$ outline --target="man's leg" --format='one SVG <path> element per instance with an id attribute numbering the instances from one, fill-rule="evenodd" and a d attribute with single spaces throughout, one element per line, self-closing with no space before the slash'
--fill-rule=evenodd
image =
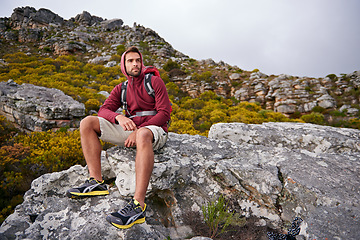
<path id="1" fill-rule="evenodd" d="M 135 162 L 136 180 L 136 186 L 134 198 L 139 202 L 142 208 L 144 207 L 145 196 L 152 172 L 154 164 L 154 153 L 152 144 L 153 140 L 153 135 L 152 131 L 146 128 L 140 128 L 136 135 L 136 147 L 137 149 Z"/>
<path id="2" fill-rule="evenodd" d="M 88 116 L 82 120 L 80 124 L 80 129 L 81 143 L 83 152 L 88 168 L 89 172 L 89 176 L 92 177 L 101 182 L 102 181 L 101 166 L 101 153 L 102 147 L 99 138 L 98 138 L 101 132 L 100 130 L 100 126 L 98 117 L 94 116 Z"/>
<path id="3" fill-rule="evenodd" d="M 168 135 L 159 127 L 153 126 L 146 126 L 148 127 L 141 128 L 136 131 L 136 146 L 137 150 L 135 162 L 136 182 L 136 186 L 134 198 L 123 208 L 116 212 L 109 214 L 105 219 L 114 226 L 121 229 L 125 229 L 137 224 L 144 223 L 145 221 L 146 204 L 144 203 L 146 192 L 148 187 L 154 164 L 154 149 L 158 149 L 164 145 Z"/>
<path id="4" fill-rule="evenodd" d="M 101 152 L 102 148 L 98 136 L 100 133 L 100 126 L 98 118 L 93 116 L 88 116 L 81 121 L 80 125 L 80 129 L 81 141 L 83 153 L 89 169 L 90 177 L 85 183 L 78 187 L 70 188 L 72 189 L 67 190 L 66 195 L 69 197 L 74 198 L 94 196 L 108 195 L 109 193 L 108 189 L 106 185 L 102 180 L 101 169 Z"/>

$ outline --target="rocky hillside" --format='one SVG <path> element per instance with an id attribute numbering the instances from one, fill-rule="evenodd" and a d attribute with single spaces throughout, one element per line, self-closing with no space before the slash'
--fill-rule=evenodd
<path id="1" fill-rule="evenodd" d="M 233 214 L 230 231 L 219 235 L 216 239 L 256 239 L 267 240 L 266 232 L 281 232 L 287 229 L 295 217 L 301 217 L 303 221 L 298 239 L 336 239 L 357 240 L 360 234 L 359 224 L 360 144 L 360 131 L 355 129 L 345 129 L 301 123 L 268 123 L 260 125 L 236 123 L 229 124 L 214 124 L 210 131 L 209 137 L 182 135 L 170 133 L 166 146 L 155 154 L 155 164 L 147 196 L 148 209 L 146 223 L 135 226 L 127 230 L 118 230 L 105 221 L 106 215 L 126 204 L 127 200 L 134 192 L 134 162 L 135 150 L 117 147 L 113 147 L 102 154 L 103 175 L 113 183 L 108 196 L 78 200 L 70 199 L 65 196 L 66 190 L 74 185 L 81 184 L 88 175 L 87 169 L 78 165 L 64 171 L 44 175 L 32 182 L 31 189 L 25 194 L 23 203 L 5 220 L 0 229 L 0 239 L 154 239 L 158 240 L 171 239 L 189 239 L 196 236 L 210 236 L 209 229 L 203 222 L 201 208 L 222 194 L 228 202 L 228 208 Z"/>
<path id="2" fill-rule="evenodd" d="M 295 216 L 304 219 L 298 239 L 357 239 L 359 235 L 359 169 L 360 135 L 359 130 L 337 128 L 300 123 L 268 123 L 260 125 L 233 123 L 212 125 L 208 138 L 197 135 L 182 135 L 171 132 L 166 146 L 155 154 L 155 165 L 147 197 L 149 209 L 146 223 L 127 230 L 118 230 L 110 226 L 104 219 L 107 214 L 124 205 L 133 192 L 134 162 L 135 150 L 116 147 L 108 149 L 102 156 L 104 175 L 111 186 L 111 194 L 105 197 L 77 200 L 66 198 L 64 193 L 69 187 L 82 183 L 87 176 L 87 168 L 76 165 L 65 171 L 46 174 L 33 181 L 31 188 L 24 196 L 24 202 L 16 207 L 15 212 L 4 221 L 0 228 L 0 239 L 140 239 L 179 239 L 210 235 L 201 218 L 201 207 L 220 196 L 225 197 L 234 216 L 232 220 L 232 231 L 218 237 L 224 239 L 267 239 L 266 231 L 281 232 L 287 229 Z M 176 84 L 182 91 L 178 96 L 196 97 L 208 90 L 228 99 L 229 104 L 236 104 L 240 101 L 257 102 L 264 108 L 295 117 L 314 111 L 324 114 L 329 122 L 335 122 L 338 117 L 359 120 L 360 87 L 360 71 L 338 76 L 331 74 L 322 78 L 313 78 L 284 75 L 270 76 L 257 70 L 247 71 L 224 63 L 211 60 L 195 60 L 176 50 L 153 30 L 137 24 L 126 26 L 121 19 L 104 19 L 84 12 L 67 21 L 50 10 L 21 7 L 15 9 L 10 18 L 0 18 L 0 76 L 11 71 L 7 69 L 6 54 L 20 52 L 24 55 L 54 59 L 61 55 L 72 55 L 78 61 L 109 67 L 118 65 L 121 52 L 130 45 L 137 45 L 144 54 L 144 60 L 147 65 L 156 65 L 170 82 Z M 26 84 L 19 85 L 9 78 L 0 83 L 1 113 L 13 117 L 14 121 L 32 131 L 66 126 L 77 127 L 80 118 L 85 115 L 85 106 L 57 90 Z M 195 111 L 202 107 L 195 102 L 186 108 Z M 95 77 L 90 73 L 87 80 L 94 81 Z M 110 75 L 113 80 L 119 80 L 117 74 Z M 61 104 L 56 104 L 57 99 L 61 99 Z M 35 64 L 31 61 L 22 64 Z"/>
<path id="3" fill-rule="evenodd" d="M 138 45 L 144 54 L 145 63 L 161 68 L 170 60 L 178 64 L 178 68 L 171 70 L 168 75 L 171 81 L 177 84 L 183 92 L 194 98 L 205 91 L 210 90 L 221 96 L 239 101 L 257 102 L 267 109 L 282 113 L 291 117 L 297 117 L 315 110 L 324 114 L 330 123 L 334 122 L 336 117 L 341 116 L 347 119 L 359 117 L 360 101 L 360 75 L 359 71 L 338 76 L 331 74 L 322 78 L 314 78 L 283 75 L 278 76 L 268 75 L 257 70 L 249 71 L 221 62 L 216 63 L 212 59 L 202 60 L 194 60 L 176 50 L 153 30 L 135 23 L 132 27 L 123 24 L 122 19 L 115 19 L 107 20 L 84 11 L 71 19 L 67 20 L 47 9 L 36 9 L 29 7 L 20 7 L 15 9 L 10 18 L 0 18 L 0 57 L 7 53 L 21 51 L 29 54 L 53 57 L 61 55 L 73 54 L 83 61 L 110 66 L 118 64 L 120 60 L 113 57 L 120 53 L 122 49 L 132 45 Z M 5 60 L 0 60 L 0 66 L 6 66 Z"/>

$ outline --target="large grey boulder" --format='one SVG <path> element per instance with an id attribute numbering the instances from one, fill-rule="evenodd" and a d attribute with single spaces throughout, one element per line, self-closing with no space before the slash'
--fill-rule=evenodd
<path id="1" fill-rule="evenodd" d="M 106 20 L 102 22 L 101 23 L 102 29 L 106 31 L 111 31 L 115 30 L 120 29 L 123 24 L 123 21 L 120 19 L 109 19 L 111 20 Z"/>
<path id="2" fill-rule="evenodd" d="M 25 194 L 23 203 L 16 208 L 15 213 L 9 216 L 0 228 L 0 239 L 168 239 L 183 239 L 193 236 L 193 231 L 184 216 L 201 212 L 201 207 L 221 194 L 229 200 L 232 211 L 242 218 L 254 217 L 259 220 L 254 225 L 281 228 L 290 223 L 294 217 L 299 216 L 304 220 L 298 239 L 358 239 L 360 232 L 359 226 L 360 144 L 360 130 L 343 129 L 296 123 L 270 123 L 259 125 L 233 124 L 216 124 L 210 129 L 209 137 L 182 135 L 170 133 L 168 143 L 155 154 L 155 164 L 147 195 L 148 210 L 146 223 L 132 227 L 128 230 L 117 230 L 105 221 L 105 215 L 124 206 L 134 192 L 135 163 L 134 158 L 137 150 L 115 147 L 103 152 L 102 159 L 103 176 L 108 179 L 114 179 L 116 184 L 111 187 L 109 196 L 77 200 L 65 198 L 65 191 L 72 186 L 81 184 L 87 176 L 87 167 L 74 166 L 65 171 L 44 175 L 33 181 L 31 189 Z M 265 235 L 259 239 L 266 239 Z"/>
<path id="3" fill-rule="evenodd" d="M 236 123 L 230 124 L 219 124 L 213 125 L 209 133 L 209 138 L 218 139 L 227 139 L 241 145 L 260 146 L 258 151 L 248 151 L 248 160 L 258 162 L 259 168 L 274 166 L 278 169 L 279 180 L 283 183 L 283 188 L 278 196 L 279 210 L 279 216 L 283 219 L 287 219 L 295 213 L 301 216 L 305 221 L 308 239 L 357 239 L 360 234 L 359 222 L 360 210 L 360 130 L 337 128 L 299 123 L 265 123 L 261 125 Z M 268 148 L 269 158 L 260 148 L 263 147 Z"/>
<path id="4" fill-rule="evenodd" d="M 34 131 L 45 131 L 50 129 L 54 129 L 62 127 L 68 127 L 75 128 L 79 127 L 80 119 L 85 116 L 85 108 L 84 104 L 80 103 L 69 96 L 65 95 L 62 91 L 52 88 L 48 88 L 27 84 L 18 85 L 14 81 L 10 80 L 7 82 L 0 82 L 0 114 L 6 116 L 8 120 L 14 123 L 25 130 Z"/>

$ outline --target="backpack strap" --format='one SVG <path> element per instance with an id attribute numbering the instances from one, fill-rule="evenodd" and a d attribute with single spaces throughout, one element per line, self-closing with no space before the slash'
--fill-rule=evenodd
<path id="1" fill-rule="evenodd" d="M 121 91 L 120 100 L 122 104 L 122 106 L 125 111 L 125 112 L 129 118 L 138 117 L 136 116 L 141 116 L 156 115 L 157 113 L 157 111 L 145 111 L 137 112 L 136 114 L 132 116 L 128 110 L 127 105 L 126 96 L 127 98 L 127 91 L 128 81 L 126 81 L 122 83 L 121 87 Z M 154 98 L 155 98 L 155 92 L 151 85 L 151 76 L 152 78 L 153 74 L 149 73 L 145 75 L 144 82 L 145 88 L 148 94 Z"/>
<path id="2" fill-rule="evenodd" d="M 123 106 L 122 106 L 125 111 L 128 115 L 130 115 L 128 110 L 127 107 L 127 103 L 126 99 L 127 89 L 128 81 L 126 81 L 122 83 L 121 89 L 121 93 L 120 100 Z"/>
<path id="3" fill-rule="evenodd" d="M 147 68 L 147 70 L 151 70 L 155 69 L 154 72 L 149 72 L 145 74 L 144 83 L 145 88 L 148 94 L 154 98 L 155 98 L 155 91 L 152 86 L 151 80 L 152 76 L 158 76 L 160 77 L 158 70 L 151 66 Z M 172 112 L 172 104 L 170 100 L 170 112 Z"/>
<path id="4" fill-rule="evenodd" d="M 153 111 L 144 111 L 136 112 L 136 114 L 129 117 L 130 118 L 141 116 L 143 116 L 156 115 L 157 113 L 157 111 L 155 110 L 151 110 Z"/>
<path id="5" fill-rule="evenodd" d="M 147 73 L 146 75 L 145 73 L 144 84 L 145 90 L 147 91 L 148 95 L 153 96 L 151 97 L 155 98 L 155 92 L 152 86 L 151 79 L 153 75 L 154 77 L 154 74 L 152 73 Z"/>

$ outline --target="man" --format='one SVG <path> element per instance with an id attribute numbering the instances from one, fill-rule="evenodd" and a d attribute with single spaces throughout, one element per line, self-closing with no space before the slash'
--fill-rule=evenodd
<path id="1" fill-rule="evenodd" d="M 102 179 L 101 170 L 101 148 L 100 139 L 107 142 L 126 147 L 136 147 L 135 169 L 136 175 L 136 185 L 134 197 L 124 208 L 117 212 L 112 213 L 105 218 L 114 226 L 120 228 L 128 228 L 132 226 L 136 223 L 143 223 L 145 220 L 145 212 L 146 208 L 145 197 L 154 164 L 154 150 L 163 147 L 167 139 L 167 124 L 170 119 L 170 103 L 165 85 L 161 78 L 157 76 L 151 77 L 151 84 L 155 92 L 155 97 L 150 96 L 146 91 L 144 84 L 144 77 L 147 70 L 143 63 L 142 55 L 136 47 L 131 47 L 122 55 L 121 62 L 121 70 L 128 80 L 126 95 L 127 108 L 126 116 L 115 112 L 119 107 L 123 107 L 121 100 L 121 84 L 117 85 L 112 91 L 109 97 L 104 103 L 100 109 L 97 116 L 88 116 L 81 121 L 80 126 L 80 131 L 82 148 L 89 172 L 89 178 L 84 184 L 79 187 L 68 190 L 67 195 L 72 198 L 103 195 L 109 194 L 107 187 Z"/>

